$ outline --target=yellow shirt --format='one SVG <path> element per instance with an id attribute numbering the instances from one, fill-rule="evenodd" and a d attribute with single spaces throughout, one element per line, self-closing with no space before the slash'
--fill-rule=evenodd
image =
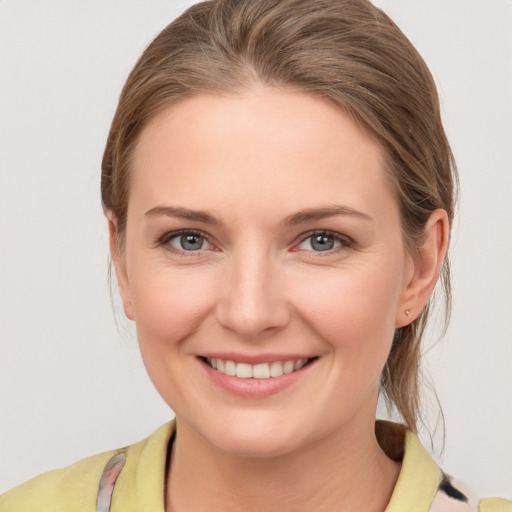
<path id="1" fill-rule="evenodd" d="M 164 512 L 164 487 L 167 449 L 175 430 L 175 421 L 162 426 L 148 438 L 131 446 L 86 458 L 67 468 L 55 470 L 41 475 L 0 496 L 0 512 L 108 512 Z M 402 461 L 402 467 L 397 484 L 385 512 L 512 512 L 512 501 L 496 498 L 473 502 L 457 489 L 450 479 L 444 475 L 423 447 L 415 435 L 400 425 L 379 420 L 376 424 L 377 439 L 389 458 Z"/>

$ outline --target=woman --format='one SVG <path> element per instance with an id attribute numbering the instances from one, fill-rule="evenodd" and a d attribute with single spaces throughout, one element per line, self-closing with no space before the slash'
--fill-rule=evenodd
<path id="1" fill-rule="evenodd" d="M 197 5 L 162 32 L 144 53 L 125 85 L 106 146 L 102 172 L 102 198 L 109 226 L 112 254 L 126 316 L 135 322 L 144 363 L 158 391 L 176 413 L 176 422 L 163 427 L 144 442 L 85 460 L 64 471 L 49 473 L 5 495 L 0 503 L 7 510 L 59 509 L 136 510 L 311 510 L 476 510 L 477 505 L 435 466 L 414 436 L 419 412 L 418 367 L 421 340 L 434 287 L 441 274 L 449 298 L 449 269 L 445 258 L 453 215 L 454 163 L 441 123 L 435 86 L 421 58 L 388 18 L 366 2 L 226 1 Z M 373 422 L 379 389 L 401 415 L 409 431 L 397 425 Z M 482 501 L 481 510 L 510 510 L 510 502 Z"/>

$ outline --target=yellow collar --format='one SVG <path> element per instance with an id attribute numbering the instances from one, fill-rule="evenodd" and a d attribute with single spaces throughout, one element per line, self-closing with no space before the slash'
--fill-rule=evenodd
<path id="1" fill-rule="evenodd" d="M 438 490 L 443 474 L 436 464 L 424 448 L 415 434 L 402 425 L 386 421 L 380 420 L 376 422 L 376 434 L 380 445 L 388 457 L 403 463 L 396 486 L 385 512 L 425 512 L 429 511 Z"/>

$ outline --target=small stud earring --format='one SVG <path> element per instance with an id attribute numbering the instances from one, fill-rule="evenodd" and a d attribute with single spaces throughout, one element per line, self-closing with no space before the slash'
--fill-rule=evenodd
<path id="1" fill-rule="evenodd" d="M 134 319 L 133 312 L 132 303 L 129 301 L 128 301 L 123 304 L 125 314 L 128 319 L 132 320 Z"/>
<path id="2" fill-rule="evenodd" d="M 410 319 L 412 319 L 412 314 L 410 310 L 408 309 L 406 309 L 405 312 L 406 316 Z"/>

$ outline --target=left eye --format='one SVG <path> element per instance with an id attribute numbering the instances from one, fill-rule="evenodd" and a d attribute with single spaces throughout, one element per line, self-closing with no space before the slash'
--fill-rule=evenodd
<path id="1" fill-rule="evenodd" d="M 300 250 L 310 250 L 318 252 L 327 251 L 339 248 L 343 245 L 346 245 L 341 237 L 331 233 L 321 232 L 323 233 L 316 233 L 309 236 L 300 243 L 297 248 Z"/>

